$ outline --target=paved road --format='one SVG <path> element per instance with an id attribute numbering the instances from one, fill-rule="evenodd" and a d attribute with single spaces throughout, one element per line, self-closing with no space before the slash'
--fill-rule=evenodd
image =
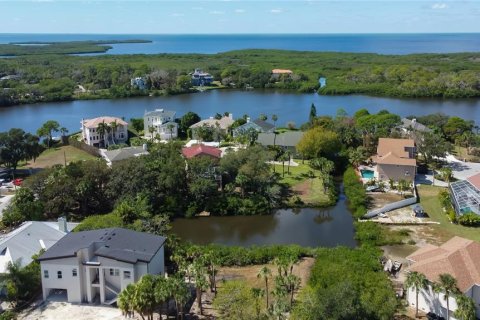
<path id="1" fill-rule="evenodd" d="M 453 156 L 449 154 L 446 158 L 446 159 L 449 164 L 450 168 L 452 168 L 453 174 L 455 178 L 462 180 L 464 180 L 471 176 L 476 175 L 474 174 L 480 173 L 480 163 L 467 162 L 461 161 L 457 159 Z"/>

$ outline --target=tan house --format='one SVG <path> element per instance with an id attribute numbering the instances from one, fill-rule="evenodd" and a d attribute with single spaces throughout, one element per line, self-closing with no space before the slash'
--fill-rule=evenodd
<path id="1" fill-rule="evenodd" d="M 231 112 L 228 116 L 224 116 L 219 119 L 215 119 L 213 116 L 208 119 L 202 120 L 190 126 L 191 132 L 192 130 L 192 135 L 193 139 L 199 140 L 199 136 L 198 131 L 201 128 L 210 128 L 213 132 L 213 139 L 218 142 L 220 135 L 227 135 L 228 131 L 234 122 L 233 115 Z"/>
<path id="2" fill-rule="evenodd" d="M 380 137 L 377 149 L 377 155 L 372 159 L 376 164 L 375 178 L 379 180 L 391 180 L 398 181 L 400 180 L 413 181 L 416 174 L 415 143 L 413 139 L 403 139 L 381 138 Z"/>
<path id="3" fill-rule="evenodd" d="M 419 309 L 427 313 L 432 312 L 447 319 L 447 304 L 443 293 L 435 293 L 431 285 L 438 281 L 441 274 L 449 274 L 456 279 L 458 289 L 462 294 L 473 299 L 476 307 L 476 317 L 480 318 L 480 243 L 460 237 L 455 237 L 440 246 L 437 246 L 428 244 L 408 256 L 409 264 L 407 268 L 407 272 L 416 272 L 424 274 L 428 281 L 428 286 L 424 289 L 420 290 L 418 297 L 418 305 Z M 416 301 L 416 294 L 414 288 L 408 288 L 407 295 L 407 300 L 410 306 L 415 307 Z M 450 319 L 455 319 L 453 315 L 458 306 L 454 297 L 449 297 Z"/>

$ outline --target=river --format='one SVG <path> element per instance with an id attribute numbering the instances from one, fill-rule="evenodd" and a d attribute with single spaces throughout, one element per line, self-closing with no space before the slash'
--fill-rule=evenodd
<path id="1" fill-rule="evenodd" d="M 174 220 L 172 231 L 183 239 L 188 240 L 196 244 L 204 244 L 215 243 L 229 245 L 247 246 L 252 245 L 285 244 L 295 244 L 313 247 L 321 246 L 326 247 L 334 247 L 340 245 L 350 247 L 355 247 L 353 219 L 346 205 L 346 198 L 342 193 L 337 204 L 333 207 L 318 209 L 311 208 L 297 209 L 281 209 L 270 215 L 214 217 L 202 217 L 191 219 L 183 218 Z"/>
<path id="2" fill-rule="evenodd" d="M 360 108 L 365 108 L 372 112 L 377 112 L 383 108 L 402 116 L 413 115 L 421 115 L 439 112 L 474 120 L 480 124 L 480 99 L 404 99 L 366 96 L 360 95 L 332 96 L 324 96 L 316 94 L 305 94 L 267 90 L 249 91 L 217 90 L 198 93 L 161 97 L 142 97 L 123 99 L 99 100 L 84 100 L 31 104 L 0 108 L 0 132 L 5 131 L 13 127 L 21 128 L 29 132 L 35 132 L 46 120 L 55 120 L 72 132 L 79 131 L 81 119 L 107 115 L 123 117 L 127 120 L 133 117 L 142 117 L 145 111 L 160 108 L 175 110 L 178 118 L 189 111 L 197 112 L 202 118 L 213 116 L 217 113 L 232 112 L 235 118 L 248 114 L 252 119 L 263 113 L 269 116 L 275 113 L 278 117 L 278 126 L 284 126 L 289 122 L 293 122 L 298 126 L 307 121 L 311 103 L 315 103 L 318 115 L 334 115 L 339 108 L 344 108 L 350 115 Z"/>

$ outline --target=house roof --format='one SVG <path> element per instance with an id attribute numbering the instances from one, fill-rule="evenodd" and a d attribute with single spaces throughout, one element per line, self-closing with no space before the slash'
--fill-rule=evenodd
<path id="1" fill-rule="evenodd" d="M 480 190 L 480 173 L 479 173 L 477 174 L 476 174 L 467 178 L 468 183 L 469 182 L 475 187 L 479 190 Z"/>
<path id="2" fill-rule="evenodd" d="M 233 117 L 233 116 L 229 115 L 231 116 L 224 116 L 220 119 L 216 119 L 212 118 L 203 120 L 194 124 L 189 127 L 192 128 L 196 128 L 201 127 L 205 125 L 213 127 L 217 127 L 217 122 L 220 127 L 220 128 L 225 130 L 229 128 L 233 123 L 234 122 Z"/>
<path id="3" fill-rule="evenodd" d="M 134 156 L 138 156 L 148 154 L 148 151 L 144 150 L 145 149 L 141 146 L 138 146 L 134 147 L 130 147 L 113 150 L 105 151 L 104 153 L 104 157 L 107 162 L 111 162 L 118 161 L 134 157 Z"/>
<path id="4" fill-rule="evenodd" d="M 81 121 L 86 128 L 97 128 L 99 124 L 104 122 L 104 123 L 109 125 L 111 123 L 116 121 L 118 125 L 123 125 L 125 126 L 129 124 L 120 118 L 107 116 L 101 116 L 103 117 L 99 117 L 91 119 L 86 119 Z"/>
<path id="5" fill-rule="evenodd" d="M 69 257 L 75 257 L 78 251 L 93 245 L 94 249 L 94 255 L 108 258 L 129 263 L 135 263 L 139 261 L 149 262 L 163 245 L 166 239 L 161 236 L 120 228 L 108 228 L 95 230 L 69 233 L 44 253 L 38 260 L 41 261 L 57 259 Z"/>
<path id="6" fill-rule="evenodd" d="M 480 285 L 480 243 L 456 236 L 440 246 L 429 245 L 416 251 L 406 258 L 414 263 L 406 269 L 409 271 L 415 271 L 424 274 L 430 282 L 434 282 L 438 281 L 440 274 L 448 273 L 456 279 L 458 288 L 464 293 L 474 285 Z"/>
<path id="7" fill-rule="evenodd" d="M 291 70 L 287 69 L 273 69 L 272 72 L 274 74 L 292 74 L 293 72 Z"/>
<path id="8" fill-rule="evenodd" d="M 157 110 L 145 112 L 144 116 L 157 116 L 174 118 L 176 113 L 175 111 L 163 109 L 155 109 Z"/>
<path id="9" fill-rule="evenodd" d="M 402 139 L 384 138 L 380 138 L 377 149 L 377 154 L 375 158 L 374 156 L 374 161 L 378 164 L 406 165 L 411 166 L 416 166 L 416 160 L 409 157 L 409 153 L 406 148 L 415 148 L 415 143 L 413 139 Z"/>
<path id="10" fill-rule="evenodd" d="M 413 119 L 411 120 L 407 118 L 403 118 L 401 119 L 402 123 L 402 126 L 406 129 L 411 129 L 415 131 L 426 132 L 431 132 L 432 130 L 424 125 L 416 121 L 416 119 Z"/>
<path id="11" fill-rule="evenodd" d="M 185 158 L 189 159 L 197 156 L 204 155 L 208 155 L 216 158 L 220 158 L 221 156 L 222 151 L 221 150 L 214 147 L 201 144 L 197 145 L 194 145 L 190 147 L 186 147 L 182 148 L 182 154 L 183 154 Z"/>
<path id="12" fill-rule="evenodd" d="M 274 139 L 275 141 L 275 145 L 279 146 L 288 147 L 295 147 L 299 142 L 303 136 L 304 132 L 300 131 L 289 131 L 277 135 L 276 140 L 274 133 L 259 133 L 258 137 L 257 142 L 265 146 L 269 146 L 274 144 Z"/>
<path id="13" fill-rule="evenodd" d="M 48 249 L 64 236 L 66 233 L 59 230 L 59 226 L 58 222 L 50 222 L 28 221 L 23 223 L 20 227 L 7 234 L 0 236 L 0 273 L 5 273 L 6 269 L 6 264 L 10 261 L 14 262 L 19 260 L 22 267 L 26 266 L 32 261 L 31 257 L 35 254 L 39 253 L 41 249 Z M 79 223 L 67 223 L 67 229 L 71 230 Z"/>
<path id="14" fill-rule="evenodd" d="M 276 127 L 272 124 L 267 122 L 259 119 L 250 122 L 248 122 L 240 126 L 235 129 L 236 132 L 240 132 L 244 130 L 248 130 L 249 128 L 256 127 L 257 130 L 262 132 L 266 132 L 270 131 Z"/>

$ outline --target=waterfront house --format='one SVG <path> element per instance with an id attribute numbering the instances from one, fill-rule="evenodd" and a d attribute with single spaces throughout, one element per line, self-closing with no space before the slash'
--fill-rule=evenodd
<path id="1" fill-rule="evenodd" d="M 159 136 L 161 140 L 168 140 L 177 138 L 178 134 L 178 124 L 174 121 L 176 112 L 174 111 L 162 109 L 157 109 L 153 111 L 145 112 L 144 117 L 144 133 L 145 137 L 150 139 L 155 138 Z"/>
<path id="2" fill-rule="evenodd" d="M 220 149 L 210 146 L 202 144 L 197 144 L 199 145 L 195 145 L 188 147 L 186 147 L 182 148 L 182 155 L 187 159 L 188 159 L 201 156 L 205 156 L 218 159 L 221 157 L 222 152 Z"/>
<path id="3" fill-rule="evenodd" d="M 439 280 L 440 274 L 449 274 L 456 279 L 458 289 L 461 293 L 474 300 L 476 308 L 476 317 L 480 318 L 480 243 L 456 236 L 440 246 L 428 244 L 413 253 L 407 257 L 409 264 L 407 268 L 407 272 L 417 272 L 425 275 L 428 281 L 427 287 L 419 292 L 418 299 L 418 308 L 426 313 L 432 312 L 447 319 L 447 307 L 445 297 L 443 293 L 436 293 L 433 289 L 433 284 Z M 415 307 L 416 301 L 416 294 L 414 288 L 408 288 L 407 295 L 407 300 L 410 306 Z M 456 301 L 454 297 L 449 297 L 450 319 L 454 320 L 453 314 L 457 307 Z"/>
<path id="4" fill-rule="evenodd" d="M 396 127 L 396 129 L 402 136 L 410 138 L 415 140 L 416 141 L 421 138 L 421 134 L 429 132 L 433 132 L 431 131 L 433 130 L 424 125 L 418 122 L 415 118 L 411 119 L 406 118 L 402 118 L 401 120 L 401 124 L 400 125 Z"/>
<path id="5" fill-rule="evenodd" d="M 468 213 L 472 213 L 480 215 L 480 173 L 474 175 L 469 177 L 465 180 L 461 180 L 457 181 L 451 183 L 449 187 L 451 196 L 452 203 L 457 215 L 462 215 Z"/>
<path id="6" fill-rule="evenodd" d="M 142 146 L 138 146 L 122 148 L 113 150 L 109 150 L 102 152 L 102 156 L 105 160 L 109 168 L 115 162 L 131 158 L 149 154 L 147 150 L 146 143 Z"/>
<path id="7" fill-rule="evenodd" d="M 381 138 L 380 137 L 377 149 L 377 155 L 372 158 L 376 164 L 375 177 L 377 179 L 385 181 L 391 179 L 395 181 L 403 180 L 410 181 L 414 180 L 416 173 L 416 162 L 415 155 L 416 151 L 414 139 L 403 139 Z"/>
<path id="8" fill-rule="evenodd" d="M 274 69 L 270 72 L 272 73 L 272 78 L 273 80 L 277 80 L 281 78 L 282 77 L 288 77 L 292 75 L 293 73 L 291 70 L 287 69 Z"/>
<path id="9" fill-rule="evenodd" d="M 214 140 L 219 140 L 219 137 L 227 134 L 229 129 L 234 122 L 233 118 L 233 114 L 230 113 L 228 116 L 224 116 L 219 119 L 215 119 L 213 116 L 208 119 L 202 120 L 190 126 L 192 133 L 192 139 L 199 139 L 198 129 L 203 127 L 207 127 L 213 131 Z"/>
<path id="10" fill-rule="evenodd" d="M 191 75 L 191 79 L 192 85 L 196 86 L 200 86 L 209 85 L 213 82 L 213 78 L 211 74 L 205 72 L 200 69 L 195 69 L 193 73 Z"/>
<path id="11" fill-rule="evenodd" d="M 51 293 L 64 295 L 68 302 L 79 303 L 85 302 L 90 303 L 97 301 L 103 304 L 113 304 L 116 300 L 117 296 L 128 284 L 136 282 L 145 274 L 164 274 L 164 250 L 165 238 L 160 236 L 121 228 L 108 228 L 88 231 L 69 233 L 39 257 L 43 292 L 43 300 L 47 299 Z"/>
<path id="12" fill-rule="evenodd" d="M 264 146 L 277 146 L 281 147 L 286 150 L 288 150 L 294 154 L 296 154 L 296 147 L 299 142 L 303 136 L 304 132 L 300 131 L 289 131 L 275 135 L 273 132 L 267 133 L 261 133 L 258 135 L 257 142 Z"/>
<path id="13" fill-rule="evenodd" d="M 238 127 L 233 130 L 233 137 L 237 137 L 243 135 L 251 129 L 255 130 L 260 133 L 269 133 L 274 131 L 275 127 L 274 125 L 262 120 L 258 119 L 254 120 L 255 121 L 250 121 L 250 118 L 247 118 L 247 122 L 244 124 Z"/>
<path id="14" fill-rule="evenodd" d="M 0 236 L 0 274 L 6 273 L 8 263 L 18 262 L 21 267 L 25 267 L 32 262 L 32 256 L 39 253 L 42 249 L 47 250 L 75 227 L 78 223 L 67 223 L 66 219 L 62 217 L 55 222 L 26 221 L 14 230 L 4 235 Z"/>
<path id="15" fill-rule="evenodd" d="M 135 77 L 137 78 L 132 78 L 130 84 L 131 82 L 131 86 L 140 90 L 145 90 L 147 89 L 145 79 L 141 77 Z"/>
<path id="16" fill-rule="evenodd" d="M 83 119 L 81 122 L 81 126 L 82 138 L 85 143 L 91 146 L 98 147 L 107 147 L 108 145 L 127 142 L 128 136 L 128 123 L 121 119 L 116 117 L 103 116 L 91 119 Z"/>

